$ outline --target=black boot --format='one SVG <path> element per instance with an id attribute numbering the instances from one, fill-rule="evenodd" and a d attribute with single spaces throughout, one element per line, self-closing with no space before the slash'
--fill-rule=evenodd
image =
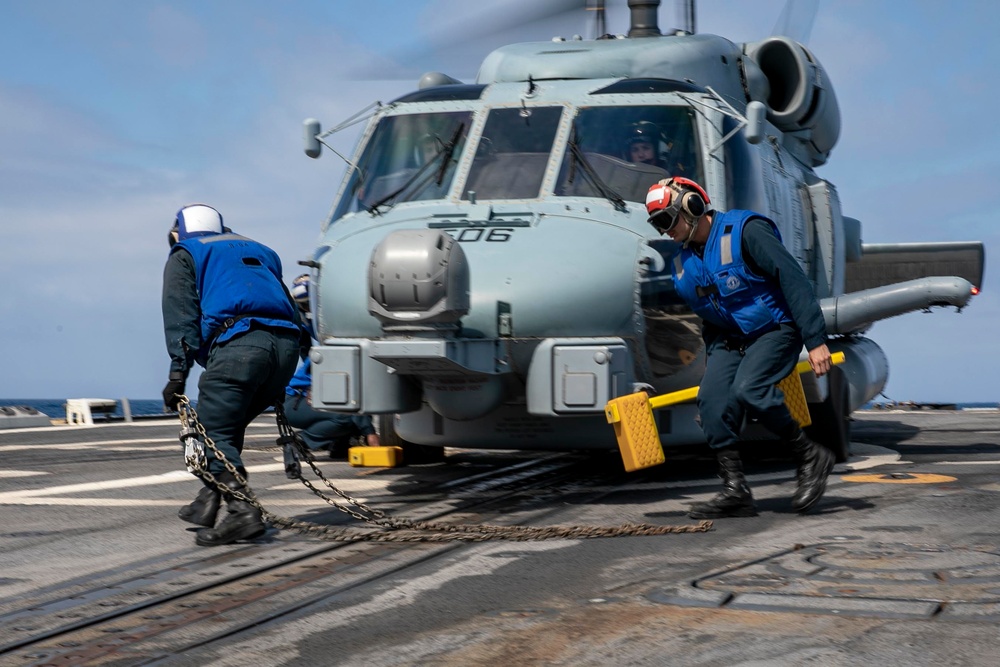
<path id="1" fill-rule="evenodd" d="M 828 477 L 834 467 L 835 455 L 825 447 L 809 439 L 802 431 L 791 442 L 794 453 L 798 462 L 797 483 L 797 489 L 792 500 L 792 508 L 799 512 L 805 512 L 812 508 L 821 498 L 825 490 Z"/>
<path id="2" fill-rule="evenodd" d="M 204 528 L 197 531 L 196 536 L 196 543 L 200 546 L 216 546 L 229 544 L 241 540 L 252 539 L 261 535 L 265 532 L 266 528 L 259 510 L 249 502 L 237 498 L 230 493 L 226 493 L 227 512 L 218 525 L 213 528 Z M 247 488 L 238 484 L 230 475 L 219 476 L 232 491 L 236 491 L 246 494 L 250 493 Z"/>
<path id="3" fill-rule="evenodd" d="M 341 437 L 332 441 L 328 447 L 329 454 L 329 458 L 335 460 L 344 460 L 348 458 L 349 450 L 352 445 L 351 438 L 349 437 Z"/>
<path id="4" fill-rule="evenodd" d="M 178 512 L 178 517 L 184 521 L 206 527 L 212 527 L 215 523 L 221 501 L 221 492 L 216 489 L 205 486 L 199 493 L 193 502 L 181 508 Z"/>
<path id="5" fill-rule="evenodd" d="M 723 490 L 712 499 L 706 502 L 692 504 L 689 517 L 696 519 L 712 519 L 730 517 L 748 517 L 757 515 L 751 491 L 746 482 L 738 452 L 732 447 L 715 450 L 719 463 L 719 475 L 723 481 Z"/>

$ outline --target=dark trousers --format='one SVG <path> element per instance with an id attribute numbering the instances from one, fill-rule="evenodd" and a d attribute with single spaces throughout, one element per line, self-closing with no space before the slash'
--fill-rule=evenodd
<path id="1" fill-rule="evenodd" d="M 709 445 L 714 449 L 735 445 L 738 440 L 745 416 L 749 413 L 771 431 L 783 438 L 794 437 L 797 426 L 784 403 L 783 393 L 775 385 L 791 373 L 797 362 L 803 344 L 799 332 L 792 325 L 784 324 L 777 329 L 761 336 L 740 350 L 720 336 L 708 343 L 706 371 L 699 390 L 698 404 L 702 427 Z"/>
<path id="2" fill-rule="evenodd" d="M 301 395 L 287 395 L 284 404 L 285 413 L 290 425 L 299 430 L 299 434 L 311 449 L 331 448 L 336 445 L 341 444 L 350 437 L 375 433 L 371 417 L 367 415 L 353 415 L 321 411 L 312 408 L 308 399 Z"/>
<path id="3" fill-rule="evenodd" d="M 241 455 L 244 444 L 245 429 L 250 422 L 284 395 L 284 389 L 294 373 L 299 357 L 299 336 L 294 332 L 281 330 L 253 329 L 246 333 L 216 346 L 210 351 L 205 370 L 200 377 L 197 411 L 200 420 L 215 445 L 241 473 L 245 473 Z M 210 450 L 208 456 L 210 473 L 217 475 L 226 469 Z"/>

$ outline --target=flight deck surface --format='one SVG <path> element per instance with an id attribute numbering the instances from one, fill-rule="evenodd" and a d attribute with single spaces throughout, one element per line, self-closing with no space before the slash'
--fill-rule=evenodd
<path id="1" fill-rule="evenodd" d="M 1000 415 L 997 411 L 855 412 L 852 461 L 838 466 L 816 511 L 802 517 L 789 509 L 795 473 L 778 448 L 748 444 L 746 466 L 760 516 L 715 521 L 711 531 L 650 536 L 526 541 L 346 542 L 273 529 L 257 541 L 214 548 L 195 547 L 193 527 L 176 519 L 176 510 L 192 498 L 200 486 L 183 468 L 175 420 L 0 431 L 0 665 L 453 665 L 662 665 L 801 664 L 1000 665 L 996 634 L 1000 603 Z M 446 463 L 389 469 L 353 468 L 343 461 L 318 459 L 318 467 L 343 492 L 395 516 L 466 524 L 619 526 L 624 522 L 695 526 L 684 512 L 690 503 L 709 498 L 719 489 L 714 466 L 703 449 L 667 449 L 665 465 L 629 473 L 610 455 L 449 450 Z M 265 418 L 250 426 L 245 454 L 252 485 L 264 506 L 276 514 L 335 528 L 360 524 L 285 477 L 274 422 Z"/>

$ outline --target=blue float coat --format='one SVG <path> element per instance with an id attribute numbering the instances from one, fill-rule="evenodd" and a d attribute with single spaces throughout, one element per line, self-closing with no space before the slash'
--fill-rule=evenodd
<path id="1" fill-rule="evenodd" d="M 799 264 L 784 247 L 772 223 L 762 216 L 751 214 L 743 223 L 737 253 L 742 263 L 750 274 L 762 279 L 768 284 L 768 295 L 779 295 L 774 301 L 788 317 L 782 321 L 791 321 L 799 331 L 806 348 L 810 350 L 826 342 L 825 322 L 811 284 Z M 727 321 L 718 315 L 711 317 L 704 317 L 706 342 L 716 335 L 743 337 L 747 335 L 735 322 Z M 727 218 L 732 214 L 742 218 L 747 211 L 732 211 L 725 214 L 715 213 L 713 217 L 713 227 L 709 243 L 714 239 L 721 243 Z M 679 258 L 683 264 L 688 256 L 698 257 L 692 247 L 675 256 L 673 271 L 677 271 L 676 263 Z M 710 254 L 707 243 L 704 255 Z M 702 286 L 710 285 L 706 279 Z M 683 289 L 678 285 L 679 293 Z"/>
<path id="2" fill-rule="evenodd" d="M 182 371 L 186 377 L 194 360 L 204 367 L 211 346 L 247 332 L 255 322 L 269 328 L 300 330 L 300 321 L 297 309 L 282 282 L 280 260 L 274 251 L 253 240 L 233 234 L 215 234 L 188 239 L 175 244 L 164 271 L 163 313 L 168 353 L 171 357 L 171 371 Z"/>
<path id="3" fill-rule="evenodd" d="M 679 294 L 701 318 L 721 327 L 752 336 L 792 319 L 778 283 L 754 272 L 743 259 L 742 246 L 743 229 L 748 220 L 759 218 L 754 212 L 738 210 L 715 215 L 709 236 L 700 255 L 691 247 L 683 248 L 675 257 L 672 269 L 675 286 Z M 780 239 L 779 232 L 770 221 L 760 218 L 768 224 L 774 235 Z"/>

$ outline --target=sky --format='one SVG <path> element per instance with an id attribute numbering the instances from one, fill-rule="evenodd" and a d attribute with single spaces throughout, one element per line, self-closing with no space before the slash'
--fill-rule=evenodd
<path id="1" fill-rule="evenodd" d="M 229 227 L 273 247 L 283 260 L 286 283 L 303 270 L 295 263 L 310 256 L 345 170 L 344 163 L 328 151 L 317 161 L 302 152 L 302 120 L 312 116 L 333 127 L 376 101 L 387 102 L 413 89 L 423 71 L 439 70 L 470 83 L 488 51 L 506 43 L 594 34 L 586 12 L 539 17 L 564 0 L 143 0 L 0 0 L 0 398 L 159 398 L 168 370 L 159 303 L 168 231 L 178 207 L 202 201 L 221 210 Z M 836 185 L 844 214 L 861 220 L 863 242 L 983 241 L 988 263 L 982 291 L 962 313 L 938 308 L 877 323 L 867 334 L 885 350 L 891 370 L 882 400 L 942 402 L 1000 401 L 1000 278 L 990 267 L 1000 235 L 1000 129 L 997 125 L 1000 4 L 991 0 L 819 0 L 807 43 L 829 75 L 841 108 L 842 137 L 818 175 Z M 785 0 L 701 0 L 697 6 L 697 30 L 741 42 L 764 39 L 778 27 Z M 629 28 L 625 0 L 608 0 L 607 30 L 623 34 Z M 662 0 L 659 23 L 663 30 L 681 25 L 679 2 Z M 355 125 L 329 138 L 341 153 L 353 150 L 361 125 Z"/>

